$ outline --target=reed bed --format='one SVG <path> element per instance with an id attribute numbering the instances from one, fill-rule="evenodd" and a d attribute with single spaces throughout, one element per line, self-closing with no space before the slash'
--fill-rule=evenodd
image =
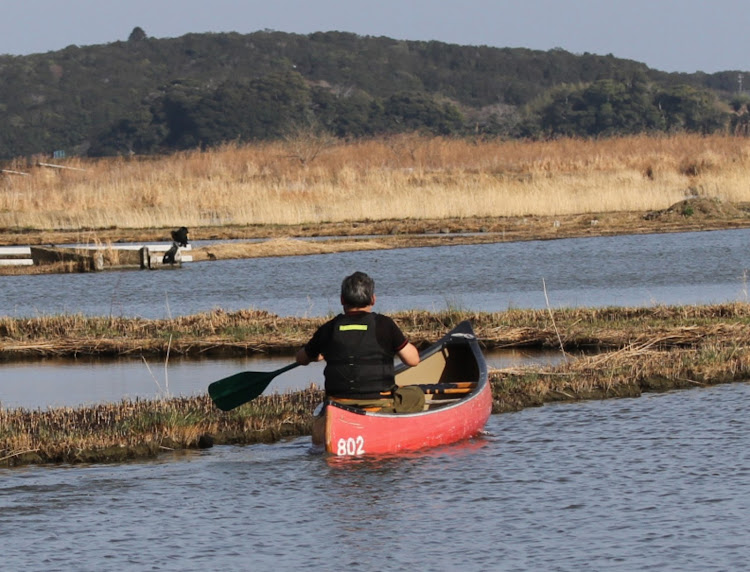
<path id="1" fill-rule="evenodd" d="M 55 408 L 47 410 L 0 409 L 0 466 L 39 463 L 109 462 L 154 456 L 163 451 L 210 447 L 214 444 L 270 442 L 286 437 L 309 433 L 312 410 L 323 394 L 312 386 L 309 390 L 288 394 L 275 394 L 263 396 L 228 413 L 216 409 L 207 395 L 157 400 L 125 400 L 119 403 L 71 408 Z"/>
<path id="2" fill-rule="evenodd" d="M 382 139 L 331 143 L 312 159 L 305 146 L 320 146 L 322 142 L 286 141 L 247 145 L 227 145 L 207 152 L 189 151 L 162 157 L 99 160 L 71 159 L 63 163 L 74 170 L 13 165 L 13 170 L 28 171 L 28 177 L 5 175 L 0 180 L 0 227 L 19 229 L 79 229 L 192 227 L 259 224 L 276 225 L 362 220 L 439 219 L 469 217 L 546 216 L 664 209 L 688 197 L 710 197 L 734 203 L 750 201 L 750 189 L 746 184 L 750 170 L 750 142 L 746 138 L 712 135 L 637 136 L 598 140 L 564 139 L 553 141 L 479 141 L 407 135 Z"/>
<path id="3" fill-rule="evenodd" d="M 31 356 L 122 355 L 176 355 L 195 356 L 211 354 L 290 353 L 300 347 L 326 318 L 281 317 L 265 311 L 249 309 L 230 312 L 216 309 L 209 312 L 163 320 L 116 317 L 89 317 L 78 314 L 39 316 L 28 318 L 0 317 L 0 357 L 11 359 Z M 731 339 L 738 345 L 750 343 L 750 304 L 742 302 L 703 306 L 660 306 L 637 308 L 577 308 L 555 309 L 551 316 L 548 310 L 513 309 L 502 312 L 473 312 L 454 308 L 439 312 L 407 311 L 392 315 L 416 346 L 425 347 L 462 320 L 469 320 L 486 348 L 524 347 L 562 347 L 567 351 L 591 348 L 614 349 L 650 342 L 656 343 L 660 348 L 691 346 L 711 338 Z"/>
<path id="4" fill-rule="evenodd" d="M 646 392 L 694 388 L 750 379 L 750 348 L 729 343 L 710 342 L 691 349 L 680 348 L 667 350 L 656 350 L 649 344 L 624 348 L 618 351 L 594 356 L 584 356 L 557 366 L 493 372 L 493 412 L 497 413 L 517 410 L 550 402 L 621 397 L 637 397 Z"/>

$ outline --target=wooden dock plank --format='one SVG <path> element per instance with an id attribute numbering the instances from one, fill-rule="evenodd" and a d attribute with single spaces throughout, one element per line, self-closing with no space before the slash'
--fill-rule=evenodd
<path id="1" fill-rule="evenodd" d="M 33 260 L 29 258 L 5 259 L 0 258 L 0 266 L 33 266 Z"/>
<path id="2" fill-rule="evenodd" d="M 10 247 L 0 247 L 0 256 L 31 256 L 31 250 L 29 246 L 12 246 Z"/>

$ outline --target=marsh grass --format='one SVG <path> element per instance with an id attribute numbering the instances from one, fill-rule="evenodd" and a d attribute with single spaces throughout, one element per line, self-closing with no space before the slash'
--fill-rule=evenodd
<path id="1" fill-rule="evenodd" d="M 393 244 L 379 240 L 352 240 L 306 241 L 285 238 L 275 238 L 262 242 L 233 242 L 221 243 L 193 249 L 191 253 L 194 261 L 221 259 L 260 257 L 294 256 L 316 254 L 325 254 L 363 250 L 379 250 L 393 248 Z"/>
<path id="2" fill-rule="evenodd" d="M 461 321 L 469 319 L 486 348 L 521 347 L 547 347 L 574 351 L 587 348 L 615 349 L 648 342 L 658 347 L 686 347 L 714 337 L 733 339 L 738 344 L 750 344 L 750 305 L 746 301 L 708 306 L 662 306 L 635 308 L 555 308 L 553 319 L 548 309 L 540 310 L 513 309 L 494 313 L 468 311 L 449 304 L 445 311 L 407 311 L 394 313 L 393 317 L 416 345 L 425 347 Z M 57 356 L 93 355 L 167 355 L 168 351 L 175 355 L 191 356 L 217 354 L 290 353 L 300 347 L 326 318 L 280 317 L 266 311 L 249 309 L 230 312 L 215 308 L 210 312 L 161 320 L 115 317 L 90 317 L 77 314 L 41 316 L 29 318 L 0 317 L 0 355 L 5 359 L 42 355 Z"/>
<path id="3" fill-rule="evenodd" d="M 213 444 L 271 442 L 283 437 L 305 434 L 309 429 L 312 408 L 321 399 L 321 392 L 312 387 L 307 390 L 290 394 L 275 394 L 263 396 L 227 414 L 215 408 L 207 395 L 154 400 L 125 400 L 120 403 L 38 410 L 18 409 L 0 410 L 0 466 L 33 463 L 111 462 L 157 455 L 161 451 L 200 448 Z"/>
<path id="4" fill-rule="evenodd" d="M 713 340 L 709 343 L 692 348 L 673 348 L 666 350 L 655 350 L 646 346 L 635 346 L 596 356 L 582 356 L 575 360 L 558 366 L 497 371 L 492 374 L 494 403 L 493 412 L 515 411 L 529 406 L 537 406 L 548 402 L 619 397 L 636 397 L 645 392 L 692 388 L 746 380 L 750 377 L 750 348 L 746 345 L 739 346 L 732 341 Z"/>
<path id="5" fill-rule="evenodd" d="M 0 228 L 52 229 L 165 228 L 179 224 L 190 227 L 257 224 L 276 225 L 361 220 L 391 220 L 485 216 L 555 215 L 663 209 L 689 196 L 712 197 L 735 203 L 750 200 L 750 189 L 746 184 L 750 170 L 750 142 L 745 138 L 685 135 L 662 137 L 639 136 L 597 140 L 564 139 L 544 142 L 478 141 L 407 136 L 328 145 L 309 160 L 300 162 L 300 146 L 316 144 L 309 141 L 284 141 L 243 146 L 228 145 L 207 152 L 191 151 L 155 158 L 85 160 L 73 158 L 66 163 L 81 170 L 53 170 L 33 166 L 26 177 L 3 176 L 0 180 Z"/>

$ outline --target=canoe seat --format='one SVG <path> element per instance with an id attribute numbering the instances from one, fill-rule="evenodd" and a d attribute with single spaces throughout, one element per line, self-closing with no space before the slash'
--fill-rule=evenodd
<path id="1" fill-rule="evenodd" d="M 426 395 L 451 394 L 464 394 L 469 393 L 476 388 L 476 382 L 452 382 L 448 383 L 419 384 L 419 387 L 423 390 Z"/>
<path id="2" fill-rule="evenodd" d="M 450 383 L 420 384 L 420 386 L 425 393 L 425 404 L 424 411 L 431 410 L 459 401 L 476 388 L 477 382 L 452 382 Z"/>
<path id="3" fill-rule="evenodd" d="M 447 382 L 448 383 L 413 384 L 420 388 L 425 394 L 425 403 L 424 410 L 433 409 L 439 406 L 458 401 L 464 396 L 472 392 L 477 386 L 477 382 Z M 373 412 L 377 412 L 389 407 L 393 407 L 393 399 L 389 397 L 390 393 L 383 393 L 381 399 L 334 398 L 335 401 L 347 406 L 356 407 L 365 411 Z"/>
<path id="4" fill-rule="evenodd" d="M 435 400 L 427 399 L 423 411 L 434 410 L 444 406 L 461 401 L 461 398 L 452 398 L 450 399 L 439 399 Z"/>
<path id="5" fill-rule="evenodd" d="M 346 398 L 341 398 L 337 397 L 331 400 L 351 407 L 356 407 L 365 411 L 378 411 L 393 404 L 393 399 L 384 397 L 381 399 L 368 399 Z"/>

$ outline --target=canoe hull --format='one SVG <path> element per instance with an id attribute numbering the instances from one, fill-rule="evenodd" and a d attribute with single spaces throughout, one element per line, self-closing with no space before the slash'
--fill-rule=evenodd
<path id="1" fill-rule="evenodd" d="M 491 412 L 492 400 L 486 365 L 469 322 L 463 322 L 437 343 L 421 353 L 422 361 L 419 366 L 409 369 L 408 375 L 399 376 L 401 372 L 406 373 L 406 367 L 398 368 L 396 378 L 398 385 L 409 385 L 418 380 L 425 383 L 444 381 L 450 370 L 465 369 L 470 371 L 470 381 L 476 383 L 476 387 L 462 398 L 436 408 L 416 413 L 398 414 L 369 412 L 331 402 L 327 403 L 325 417 L 325 451 L 337 456 L 353 456 L 391 454 L 449 444 L 475 436 L 482 430 Z M 453 354 L 460 355 L 465 364 L 450 364 Z M 440 362 L 440 368 L 428 373 L 431 363 Z M 426 363 L 424 370 L 420 371 L 421 364 Z M 402 383 L 401 377 L 410 379 Z M 449 375 L 459 375 L 454 371 Z"/>
<path id="2" fill-rule="evenodd" d="M 397 415 L 371 413 L 361 414 L 330 405 L 326 413 L 326 451 L 339 456 L 359 456 L 367 454 L 384 454 L 415 450 L 449 444 L 477 435 L 485 426 L 492 404 L 489 388 L 475 399 L 460 406 L 439 411 Z"/>

